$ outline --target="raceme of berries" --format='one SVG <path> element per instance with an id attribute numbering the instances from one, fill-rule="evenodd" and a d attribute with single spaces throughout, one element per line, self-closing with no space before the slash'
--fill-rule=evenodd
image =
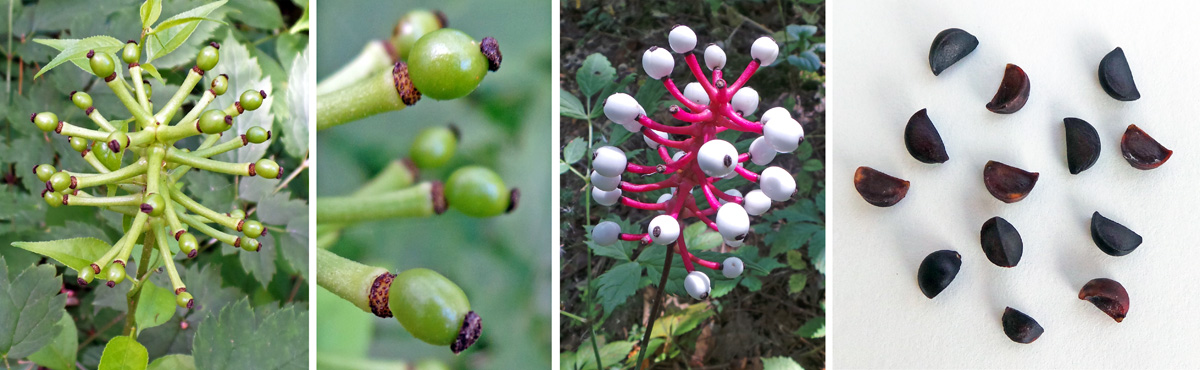
<path id="1" fill-rule="evenodd" d="M 213 79 L 211 87 L 185 115 L 172 124 L 172 118 L 181 111 L 185 99 L 207 71 L 219 62 L 219 45 L 215 43 L 203 47 L 177 93 L 155 113 L 148 85 L 143 83 L 141 66 L 137 63 L 141 50 L 136 42 L 130 41 L 120 51 L 120 58 L 127 66 L 134 83 L 129 84 L 116 74 L 116 62 L 111 54 L 92 51 L 87 54 L 91 71 L 111 89 L 128 111 L 129 120 L 111 121 L 109 117 L 124 115 L 98 111 L 88 93 L 76 91 L 69 98 L 95 125 L 94 130 L 60 120 L 54 112 L 43 112 L 30 115 L 31 122 L 44 132 L 63 135 L 96 173 L 59 170 L 49 164 L 36 165 L 32 171 L 47 185 L 40 195 L 51 206 L 85 206 L 98 207 L 124 214 L 125 234 L 103 255 L 78 271 L 79 285 L 87 285 L 99 278 L 112 288 L 127 278 L 125 266 L 137 244 L 156 249 L 164 261 L 179 307 L 192 308 L 193 299 L 176 271 L 167 237 L 177 239 L 180 251 L 190 258 L 197 256 L 200 245 L 195 233 L 199 232 L 219 241 L 249 251 L 257 251 L 261 245 L 256 239 L 268 232 L 260 222 L 213 211 L 182 192 L 185 176 L 193 169 L 240 176 L 282 177 L 283 171 L 274 160 L 262 159 L 252 163 L 226 163 L 210 157 L 252 144 L 265 143 L 272 133 L 264 127 L 253 127 L 236 139 L 219 143 L 219 138 L 231 128 L 235 118 L 245 111 L 258 109 L 266 95 L 261 91 L 249 90 L 241 95 L 241 99 L 225 109 L 208 109 L 208 104 L 228 88 L 228 77 L 223 75 Z M 177 140 L 202 135 L 202 143 L 194 149 L 176 148 Z M 127 165 L 122 165 L 125 156 L 137 157 Z M 221 231 L 219 226 L 234 232 Z"/>
<path id="2" fill-rule="evenodd" d="M 709 45 L 702 51 L 706 66 L 713 72 L 706 77 L 694 52 L 698 37 L 688 26 L 678 25 L 668 35 L 670 49 L 651 46 L 642 56 L 642 66 L 648 76 L 661 82 L 678 103 L 667 110 L 682 125 L 670 125 L 654 121 L 632 96 L 620 92 L 607 97 L 603 110 L 608 119 L 630 131 L 642 134 L 648 147 L 657 152 L 663 163 L 646 165 L 629 162 L 625 152 L 613 146 L 600 147 L 593 152 L 593 170 L 590 174 L 593 200 L 608 207 L 617 204 L 658 213 L 641 233 L 622 233 L 618 225 L 610 221 L 600 222 L 592 231 L 593 240 L 604 246 L 621 240 L 672 246 L 681 256 L 688 274 L 684 281 L 685 290 L 695 299 L 705 299 L 712 290 L 708 275 L 696 270 L 695 265 L 718 271 L 728 278 L 738 277 L 745 266 L 739 258 L 731 257 L 721 262 L 708 261 L 691 254 L 680 235 L 684 220 L 696 218 L 721 235 L 728 246 L 741 246 L 750 229 L 749 216 L 764 214 L 774 202 L 787 201 L 796 191 L 795 179 L 783 168 L 771 166 L 756 174 L 743 165 L 748 161 L 761 166 L 767 166 L 777 154 L 795 150 L 803 139 L 803 129 L 786 108 L 768 108 L 756 122 L 745 119 L 758 110 L 759 93 L 745 84 L 760 67 L 774 62 L 779 52 L 777 44 L 768 36 L 755 40 L 750 51 L 753 59 L 738 78 L 730 83 L 723 78 L 726 54 L 719 46 Z M 731 143 L 717 138 L 717 133 L 732 130 L 762 135 L 754 140 L 748 153 L 739 153 Z M 682 55 L 687 68 L 696 79 L 680 90 L 671 77 L 676 61 L 671 51 Z M 739 175 L 759 187 L 744 195 L 736 189 L 720 190 L 719 181 Z M 652 204 L 638 200 L 626 194 L 671 189 Z M 640 184 L 630 181 L 647 174 L 670 174 L 668 179 L 656 183 Z"/>

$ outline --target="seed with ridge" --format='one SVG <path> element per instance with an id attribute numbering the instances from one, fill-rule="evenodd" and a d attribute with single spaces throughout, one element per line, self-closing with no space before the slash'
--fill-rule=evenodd
<path id="1" fill-rule="evenodd" d="M 921 109 L 911 117 L 906 126 L 904 134 L 905 140 L 905 145 L 910 154 L 916 159 L 921 162 L 930 164 L 946 162 L 949 158 L 942 140 L 936 128 L 928 116 L 926 109 Z"/>
<path id="2" fill-rule="evenodd" d="M 1159 167 L 1169 159 L 1173 152 L 1162 145 L 1135 125 L 1131 123 L 1123 135 L 1121 141 L 1121 148 L 1123 156 L 1134 168 L 1145 170 L 1153 169 Z"/>
<path id="3" fill-rule="evenodd" d="M 1012 224 L 1000 217 L 993 217 L 984 223 L 981 230 L 981 245 L 989 261 L 1001 267 L 1015 267 L 1019 262 L 1023 253 L 1023 243 L 1020 234 Z"/>
<path id="4" fill-rule="evenodd" d="M 949 28 L 938 33 L 933 41 L 929 54 L 929 61 L 930 67 L 934 75 L 937 76 L 946 69 L 972 52 L 978 46 L 978 41 L 976 37 L 961 29 L 955 28 Z"/>
<path id="5" fill-rule="evenodd" d="M 995 113 L 1006 114 L 1014 113 L 1021 109 L 1026 103 L 1028 99 L 1030 91 L 1030 82 L 1028 77 L 1024 71 L 1019 67 L 1013 64 L 1007 64 L 1001 84 L 993 98 L 986 106 L 987 109 Z"/>
<path id="6" fill-rule="evenodd" d="M 1113 280 L 1105 278 L 1098 278 L 1090 281 L 1083 286 L 1078 295 L 1079 299 L 1089 301 L 1099 309 L 1119 323 L 1125 318 L 1129 308 L 1129 297 L 1127 292 L 1121 284 Z"/>
<path id="7" fill-rule="evenodd" d="M 1005 333 L 1009 338 L 1015 342 L 1025 344 L 1031 343 L 1040 337 L 1044 332 L 1043 327 L 1034 319 L 1028 315 L 1010 307 L 1006 307 L 1002 317 L 1002 325 Z"/>
<path id="8" fill-rule="evenodd" d="M 858 168 L 854 175 L 854 184 L 856 189 L 860 194 L 864 200 L 873 205 L 880 207 L 889 207 L 897 203 L 904 198 L 909 188 L 910 183 L 908 181 L 891 176 L 872 168 L 863 166 Z"/>
<path id="9" fill-rule="evenodd" d="M 1101 143 L 1098 133 L 1092 125 L 1081 119 L 1068 117 L 1064 119 L 1066 142 L 1067 161 L 1069 170 L 1071 174 L 1078 174 L 1094 165 L 1098 159 L 1101 151 Z"/>
<path id="10" fill-rule="evenodd" d="M 1122 256 L 1132 253 L 1142 242 L 1142 237 L 1136 233 L 1124 226 L 1103 216 L 1095 211 L 1092 216 L 1091 225 L 1091 231 L 1092 239 L 1100 250 L 1112 256 Z"/>
<path id="11" fill-rule="evenodd" d="M 917 279 L 919 287 L 924 295 L 931 299 L 938 295 L 941 292 L 953 281 L 960 269 L 962 263 L 960 254 L 952 250 L 941 250 L 932 253 L 925 257 L 919 267 Z"/>
<path id="12" fill-rule="evenodd" d="M 1006 203 L 1013 203 L 1024 199 L 1034 187 L 1039 176 L 1038 172 L 1030 172 L 995 161 L 989 161 L 985 166 L 983 173 L 984 184 L 988 191 L 996 198 Z"/>
<path id="13" fill-rule="evenodd" d="M 1112 97 L 1120 101 L 1133 101 L 1140 98 L 1140 94 L 1136 87 L 1128 62 L 1122 49 L 1117 47 L 1102 58 L 1098 70 L 1098 75 L 1100 83 L 1105 92 Z"/>

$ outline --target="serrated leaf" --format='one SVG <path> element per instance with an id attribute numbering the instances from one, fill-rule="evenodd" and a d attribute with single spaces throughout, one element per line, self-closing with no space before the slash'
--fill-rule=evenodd
<path id="1" fill-rule="evenodd" d="M 214 99 L 210 106 L 217 107 L 231 106 L 245 90 L 264 91 L 267 95 L 258 109 L 244 112 L 235 119 L 233 128 L 234 132 L 243 133 L 252 127 L 259 126 L 270 129 L 275 119 L 271 109 L 274 101 L 273 85 L 268 77 L 264 76 L 257 57 L 252 57 L 247 46 L 238 41 L 230 31 L 221 42 L 221 61 L 205 76 L 216 76 L 226 73 L 229 81 L 228 92 Z M 276 139 L 274 135 L 271 139 L 261 144 L 249 145 L 218 156 L 222 160 L 239 163 L 253 162 L 261 159 L 272 142 Z M 224 135 L 221 142 L 241 139 L 237 135 Z M 307 119 L 302 125 L 307 130 Z"/>
<path id="2" fill-rule="evenodd" d="M 587 149 L 587 143 L 581 137 L 577 137 L 572 139 L 563 150 L 563 159 L 568 164 L 574 164 L 580 161 L 586 153 Z"/>
<path id="3" fill-rule="evenodd" d="M 152 64 L 147 63 L 145 64 L 140 64 L 141 68 L 154 79 L 161 84 L 165 85 L 166 83 L 158 69 Z"/>
<path id="4" fill-rule="evenodd" d="M 789 293 L 794 294 L 803 291 L 806 286 L 807 280 L 807 275 L 803 273 L 794 273 L 789 278 Z"/>
<path id="5" fill-rule="evenodd" d="M 654 325 L 651 336 L 653 338 L 659 338 L 676 337 L 687 333 L 695 329 L 704 320 L 716 314 L 715 311 L 710 309 L 707 303 L 702 302 L 690 305 L 685 309 L 677 313 L 661 317 Z"/>
<path id="6" fill-rule="evenodd" d="M 823 274 L 825 273 L 825 239 L 826 237 L 824 231 L 815 234 L 809 242 L 809 248 L 808 250 L 811 262 L 816 270 Z"/>
<path id="7" fill-rule="evenodd" d="M 162 8 L 161 0 L 147 0 L 141 5 L 139 13 L 141 17 L 142 25 L 142 29 L 150 28 L 159 18 L 161 14 Z"/>
<path id="8" fill-rule="evenodd" d="M 683 236 L 689 251 L 694 250 L 706 250 L 713 249 L 720 246 L 723 242 L 721 235 L 717 232 L 709 229 L 707 225 L 702 222 L 696 222 L 686 227 L 683 231 Z"/>
<path id="9" fill-rule="evenodd" d="M 586 120 L 588 117 L 583 104 L 579 99 L 565 90 L 560 90 L 560 114 L 567 117 Z"/>
<path id="10" fill-rule="evenodd" d="M 825 336 L 825 316 L 818 316 L 809 320 L 798 329 L 795 334 L 807 338 L 820 338 Z"/>
<path id="11" fill-rule="evenodd" d="M 637 102 L 649 112 L 655 110 L 659 103 L 667 92 L 665 87 L 659 80 L 647 79 L 642 83 L 634 97 Z"/>
<path id="12" fill-rule="evenodd" d="M 763 364 L 763 370 L 804 370 L 795 360 L 787 357 L 779 356 L 781 357 L 763 358 L 761 360 Z"/>
<path id="13" fill-rule="evenodd" d="M 72 317 L 64 313 L 59 320 L 58 325 L 61 329 L 48 345 L 47 345 L 28 357 L 29 360 L 41 366 L 56 370 L 74 370 L 76 361 L 78 346 L 78 335 L 75 323 Z"/>
<path id="14" fill-rule="evenodd" d="M 787 265 L 791 268 L 797 270 L 804 270 L 807 268 L 807 264 L 804 259 L 803 255 L 799 251 L 793 250 L 786 252 Z"/>
<path id="15" fill-rule="evenodd" d="M 229 8 L 235 11 L 230 13 L 229 17 L 246 24 L 251 27 L 262 29 L 274 29 L 283 27 L 284 25 L 280 9 L 274 2 L 265 0 L 240 0 L 229 4 Z"/>
<path id="16" fill-rule="evenodd" d="M 219 1 L 199 6 L 169 18 L 157 26 L 152 36 L 148 36 L 144 46 L 147 51 L 147 62 L 150 62 L 179 48 L 192 34 L 197 28 L 203 17 L 207 17 L 212 11 L 225 4 L 226 0 Z M 176 24 L 176 20 L 186 20 Z"/>
<path id="17" fill-rule="evenodd" d="M 615 342 L 611 342 L 599 347 L 600 360 L 604 366 L 609 367 L 616 366 L 622 363 L 628 356 L 633 349 L 634 345 L 633 341 L 619 341 Z M 580 370 L 587 369 L 597 369 L 596 357 L 592 350 L 591 342 L 589 341 L 580 346 L 580 348 L 586 348 L 587 356 L 579 356 L 577 365 Z"/>
<path id="18" fill-rule="evenodd" d="M 287 232 L 285 236 L 279 236 L 280 243 L 278 248 L 285 261 L 291 266 L 293 270 L 299 271 L 303 277 L 308 278 L 309 272 L 309 260 L 308 247 L 309 233 L 308 216 L 306 212 L 290 220 L 287 226 Z"/>
<path id="19" fill-rule="evenodd" d="M 791 40 L 797 40 L 806 39 L 816 33 L 818 29 L 815 25 L 800 25 L 792 24 L 785 27 L 788 35 Z"/>
<path id="20" fill-rule="evenodd" d="M 642 275 L 642 268 L 637 262 L 628 262 L 616 266 L 598 277 L 596 281 L 598 288 L 597 294 L 606 313 L 614 311 L 612 310 L 622 304 L 637 291 L 638 285 Z"/>
<path id="21" fill-rule="evenodd" d="M 805 50 L 798 55 L 793 54 L 787 57 L 787 62 L 805 71 L 817 71 L 821 66 L 821 60 L 815 53 L 809 50 Z"/>
<path id="22" fill-rule="evenodd" d="M 262 307 L 256 310 L 251 309 L 248 300 L 243 299 L 221 308 L 219 315 L 212 315 L 199 324 L 195 337 L 192 351 L 197 368 L 208 369 L 242 368 L 249 369 L 308 369 L 308 325 L 301 324 L 308 322 L 307 312 L 296 306 L 287 306 L 281 309 Z"/>
<path id="23" fill-rule="evenodd" d="M 243 269 L 257 280 L 263 287 L 267 287 L 277 270 L 276 261 L 277 252 L 275 246 L 274 238 L 259 238 L 260 248 L 257 252 L 251 252 L 239 251 L 237 254 Z"/>
<path id="24" fill-rule="evenodd" d="M 99 365 L 99 370 L 145 370 L 148 366 L 148 353 L 145 347 L 129 336 L 118 336 L 109 341 L 105 347 Z"/>
<path id="25" fill-rule="evenodd" d="M 138 325 L 139 334 L 143 330 L 167 323 L 174 316 L 176 304 L 176 298 L 173 291 L 169 289 L 160 287 L 148 281 L 142 284 L 135 321 Z"/>
<path id="26" fill-rule="evenodd" d="M 609 60 L 603 54 L 595 53 L 587 57 L 576 74 L 576 80 L 585 99 L 589 99 L 614 81 L 616 71 Z"/>
<path id="27" fill-rule="evenodd" d="M 189 355 L 174 354 L 161 357 L 150 363 L 148 370 L 194 370 L 196 369 L 193 357 Z"/>
<path id="28" fill-rule="evenodd" d="M 76 40 L 67 40 L 49 41 L 45 39 L 35 39 L 34 41 L 57 49 L 61 47 L 61 52 L 43 67 L 35 74 L 34 79 L 67 61 L 71 61 L 86 72 L 92 73 L 86 56 L 88 52 L 93 50 L 97 52 L 112 53 L 120 49 L 125 44 L 111 36 L 101 36 L 94 36 Z"/>
<path id="29" fill-rule="evenodd" d="M 281 139 L 284 144 L 285 151 L 293 157 L 302 158 L 308 151 L 308 144 L 309 134 L 308 130 L 310 93 L 315 90 L 313 83 L 308 77 L 312 64 L 310 63 L 314 45 L 310 43 L 306 49 L 292 60 L 288 73 L 288 80 L 285 92 L 286 116 L 280 120 Z"/>
<path id="30" fill-rule="evenodd" d="M 15 242 L 11 245 L 52 259 L 75 270 L 81 270 L 89 266 L 111 249 L 111 245 L 95 238 L 74 238 L 40 242 Z"/>
<path id="31" fill-rule="evenodd" d="M 821 160 L 817 159 L 808 159 L 803 163 L 802 168 L 804 171 L 813 172 L 818 171 L 824 169 L 824 164 Z"/>
<path id="32" fill-rule="evenodd" d="M 62 285 L 60 276 L 56 276 L 55 267 L 48 265 L 29 266 L 10 281 L 4 256 L 0 256 L 0 358 L 23 358 L 32 354 L 50 342 L 62 328 L 57 324 L 64 312 L 66 296 L 58 294 Z"/>

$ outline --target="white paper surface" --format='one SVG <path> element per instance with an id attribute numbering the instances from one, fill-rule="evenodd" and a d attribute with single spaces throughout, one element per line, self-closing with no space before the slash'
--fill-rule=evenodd
<path id="1" fill-rule="evenodd" d="M 828 2 L 828 121 L 831 156 L 828 177 L 830 201 L 829 368 L 997 368 L 1004 367 L 1121 368 L 1200 367 L 1200 248 L 1197 146 L 1200 130 L 1200 32 L 1191 3 L 1088 1 L 1006 1 L 1002 2 L 837 0 Z M 992 216 L 1002 216 L 1020 230 L 1025 252 L 1018 266 L 1007 270 L 989 263 L 979 245 L 980 226 Z M 982 167 L 990 159 L 1042 174 L 1030 196 L 1016 204 L 1005 204 L 990 196 L 982 182 Z M 925 107 L 947 146 L 950 161 L 935 166 L 913 160 L 904 147 L 903 130 L 911 114 Z M 1078 117 L 1091 123 L 1099 132 L 1103 147 L 1098 163 L 1079 175 L 1070 175 L 1066 166 L 1063 117 Z M 908 196 L 892 208 L 871 207 L 853 188 L 852 177 L 857 166 L 868 166 L 912 182 Z M 935 299 L 926 299 L 916 284 L 916 269 L 927 254 L 940 249 L 956 249 L 963 257 L 962 269 L 951 285 Z M 1133 102 L 1118 102 L 1102 92 L 1096 71 L 1101 58 L 1118 45 L 1124 49 L 1142 98 Z M 1132 168 L 1121 156 L 1118 140 L 1131 122 L 1175 152 L 1164 166 L 1147 172 Z M 1144 243 L 1129 256 L 1112 257 L 1100 252 L 1089 236 L 1091 212 L 1097 211 L 1143 235 Z M 977 50 L 936 77 L 930 71 L 927 52 L 936 33 L 956 26 L 979 38 Z M 1119 324 L 1076 295 L 1086 282 L 1099 276 L 1120 281 L 1130 293 L 1131 308 L 1124 322 Z M 1031 78 L 1031 98 L 1021 111 L 1011 115 L 994 114 L 983 108 L 998 88 L 1006 62 L 1020 65 Z M 1047 331 L 1035 342 L 1026 346 L 1007 339 L 999 321 L 1006 305 L 1032 315 Z"/>

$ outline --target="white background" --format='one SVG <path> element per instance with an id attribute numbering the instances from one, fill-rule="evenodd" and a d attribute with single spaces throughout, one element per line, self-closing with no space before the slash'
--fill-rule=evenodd
<path id="1" fill-rule="evenodd" d="M 831 163 L 828 175 L 830 201 L 829 362 L 830 368 L 929 367 L 1042 367 L 1131 368 L 1200 366 L 1200 249 L 1197 141 L 1200 137 L 1200 34 L 1193 9 L 1148 6 L 1139 2 L 1079 1 L 1068 2 L 852 1 L 828 1 L 829 122 Z M 979 247 L 980 225 L 998 215 L 1014 224 L 1024 239 L 1024 254 L 1018 266 L 1007 270 L 991 264 Z M 902 131 L 911 114 L 925 107 L 948 147 L 950 161 L 939 165 L 921 164 L 905 151 Z M 982 167 L 990 159 L 1042 174 L 1030 196 L 1008 205 L 993 198 L 982 185 Z M 1103 147 L 1098 163 L 1079 175 L 1070 175 L 1066 166 L 1063 117 L 1081 117 L 1098 129 Z M 907 197 L 891 209 L 868 205 L 852 187 L 853 171 L 864 165 L 913 182 Z M 916 269 L 927 254 L 940 249 L 956 249 L 963 257 L 962 269 L 951 285 L 933 300 L 927 299 L 916 285 Z M 1135 170 L 1120 156 L 1119 139 L 1132 122 L 1176 153 L 1163 167 L 1148 171 Z M 1118 102 L 1104 93 L 1097 80 L 1097 66 L 1102 57 L 1118 45 L 1124 49 L 1142 98 L 1133 102 Z M 927 52 L 936 33 L 951 26 L 967 30 L 981 41 L 975 51 L 936 77 L 930 71 Z M 1112 257 L 1101 252 L 1090 239 L 1089 221 L 1095 210 L 1143 235 L 1144 243 L 1129 256 Z M 1117 279 L 1129 291 L 1132 306 L 1124 323 L 1115 322 L 1076 294 L 1088 280 L 1099 277 Z M 1031 79 L 1031 96 L 1023 109 L 1012 115 L 997 115 L 983 108 L 998 88 L 1006 62 L 1020 65 Z M 1004 335 L 999 321 L 1006 305 L 1030 314 L 1045 327 L 1046 333 L 1030 345 L 1015 344 Z"/>

